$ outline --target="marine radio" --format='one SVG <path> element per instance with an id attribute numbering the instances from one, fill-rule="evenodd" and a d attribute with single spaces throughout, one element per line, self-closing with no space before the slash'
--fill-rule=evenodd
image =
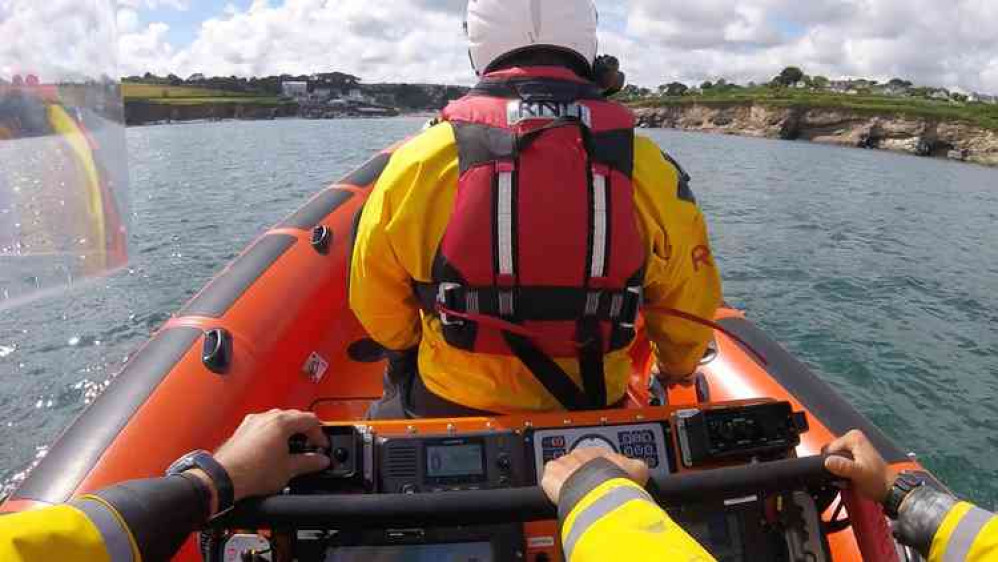
<path id="1" fill-rule="evenodd" d="M 458 435 L 432 435 L 413 437 L 377 438 L 377 455 L 381 468 L 377 476 L 378 490 L 383 493 L 411 493 L 494 489 L 528 485 L 531 479 L 524 460 L 523 438 L 509 431 Z"/>
<path id="2" fill-rule="evenodd" d="M 803 412 L 794 413 L 789 402 L 768 402 L 734 408 L 683 409 L 674 414 L 675 425 L 684 467 L 694 467 L 726 460 L 779 457 L 800 444 L 800 435 L 808 430 L 807 418 Z"/>

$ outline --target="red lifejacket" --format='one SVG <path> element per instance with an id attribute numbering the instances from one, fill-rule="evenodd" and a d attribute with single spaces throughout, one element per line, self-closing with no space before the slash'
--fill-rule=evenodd
<path id="1" fill-rule="evenodd" d="M 646 256 L 637 221 L 632 181 L 634 129 L 633 113 L 619 104 L 606 101 L 595 86 L 560 68 L 512 69 L 487 75 L 467 96 L 448 105 L 442 117 L 454 127 L 459 155 L 460 177 L 453 212 L 433 264 L 433 283 L 416 287 L 424 308 L 441 317 L 446 342 L 469 352 L 517 356 L 564 407 L 574 410 L 607 407 L 603 355 L 628 346 L 635 336 L 634 326 L 640 305 Z M 584 389 L 579 389 L 551 358 L 578 356 Z"/>

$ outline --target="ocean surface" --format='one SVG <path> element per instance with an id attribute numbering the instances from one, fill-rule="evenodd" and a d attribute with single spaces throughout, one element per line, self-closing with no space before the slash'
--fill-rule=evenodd
<path id="1" fill-rule="evenodd" d="M 653 130 L 645 131 L 678 160 L 694 178 L 692 185 L 707 215 L 729 302 L 747 311 L 750 317 L 815 369 L 842 394 L 959 493 L 990 508 L 998 504 L 998 244 L 998 170 L 887 153 L 787 142 Z M 0 314 L 0 480 L 9 488 L 98 393 L 149 335 L 264 229 L 302 205 L 312 193 L 349 172 L 376 151 L 419 130 L 420 119 L 235 122 L 155 126 L 129 129 L 132 218 L 132 261 L 127 271 Z"/>

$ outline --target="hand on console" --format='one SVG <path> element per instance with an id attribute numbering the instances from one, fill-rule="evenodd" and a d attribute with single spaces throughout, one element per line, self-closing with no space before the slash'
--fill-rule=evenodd
<path id="1" fill-rule="evenodd" d="M 612 462 L 625 471 L 630 478 L 641 486 L 645 486 L 649 479 L 649 468 L 644 462 L 628 458 L 605 449 L 588 448 L 575 450 L 572 453 L 550 462 L 545 465 L 541 486 L 547 496 L 553 503 L 558 504 L 562 488 L 574 473 L 591 461 L 600 458 L 604 458 Z"/>
<path id="2" fill-rule="evenodd" d="M 316 453 L 292 454 L 288 448 L 289 439 L 296 434 L 304 434 L 312 446 L 323 448 L 329 447 L 328 440 L 322 430 L 320 421 L 314 414 L 297 411 L 283 411 L 275 409 L 265 413 L 248 415 L 231 438 L 215 453 L 215 459 L 226 469 L 233 483 L 235 502 L 249 497 L 272 495 L 284 488 L 292 478 L 328 468 L 331 462 L 328 456 Z"/>
<path id="3" fill-rule="evenodd" d="M 850 480 L 855 489 L 865 498 L 879 503 L 884 501 L 892 486 L 896 476 L 888 467 L 884 460 L 864 434 L 858 430 L 854 430 L 825 447 L 824 453 L 848 453 L 853 459 L 837 455 L 830 456 L 825 462 L 827 470 L 837 476 Z"/>

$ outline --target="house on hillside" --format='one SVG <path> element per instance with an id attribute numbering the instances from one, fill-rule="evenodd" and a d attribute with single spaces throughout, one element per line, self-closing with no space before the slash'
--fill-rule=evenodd
<path id="1" fill-rule="evenodd" d="M 892 97 L 904 97 L 910 95 L 910 90 L 907 86 L 891 84 L 884 84 L 875 86 L 871 90 L 871 92 L 877 95 Z"/>
<path id="2" fill-rule="evenodd" d="M 312 92 L 310 96 L 310 100 L 316 103 L 323 103 L 333 98 L 334 94 L 333 89 L 328 87 L 315 87 Z"/>
<path id="3" fill-rule="evenodd" d="M 854 81 L 850 80 L 838 80 L 834 81 L 831 81 L 826 89 L 831 92 L 835 93 L 851 95 L 857 95 L 859 92 Z"/>
<path id="4" fill-rule="evenodd" d="M 367 98 L 359 88 L 350 88 L 346 95 L 345 99 L 357 102 L 367 102 Z"/>
<path id="5" fill-rule="evenodd" d="M 308 97 L 308 83 L 304 81 L 285 81 L 281 83 L 281 91 L 283 96 L 297 100 L 302 100 Z"/>
<path id="6" fill-rule="evenodd" d="M 990 104 L 998 104 L 998 96 L 991 95 L 974 92 L 968 95 L 968 101 L 972 102 Z"/>
<path id="7" fill-rule="evenodd" d="M 951 101 L 951 95 L 949 91 L 945 89 L 941 88 L 931 88 L 927 93 L 927 97 L 931 99 L 945 101 Z"/>

